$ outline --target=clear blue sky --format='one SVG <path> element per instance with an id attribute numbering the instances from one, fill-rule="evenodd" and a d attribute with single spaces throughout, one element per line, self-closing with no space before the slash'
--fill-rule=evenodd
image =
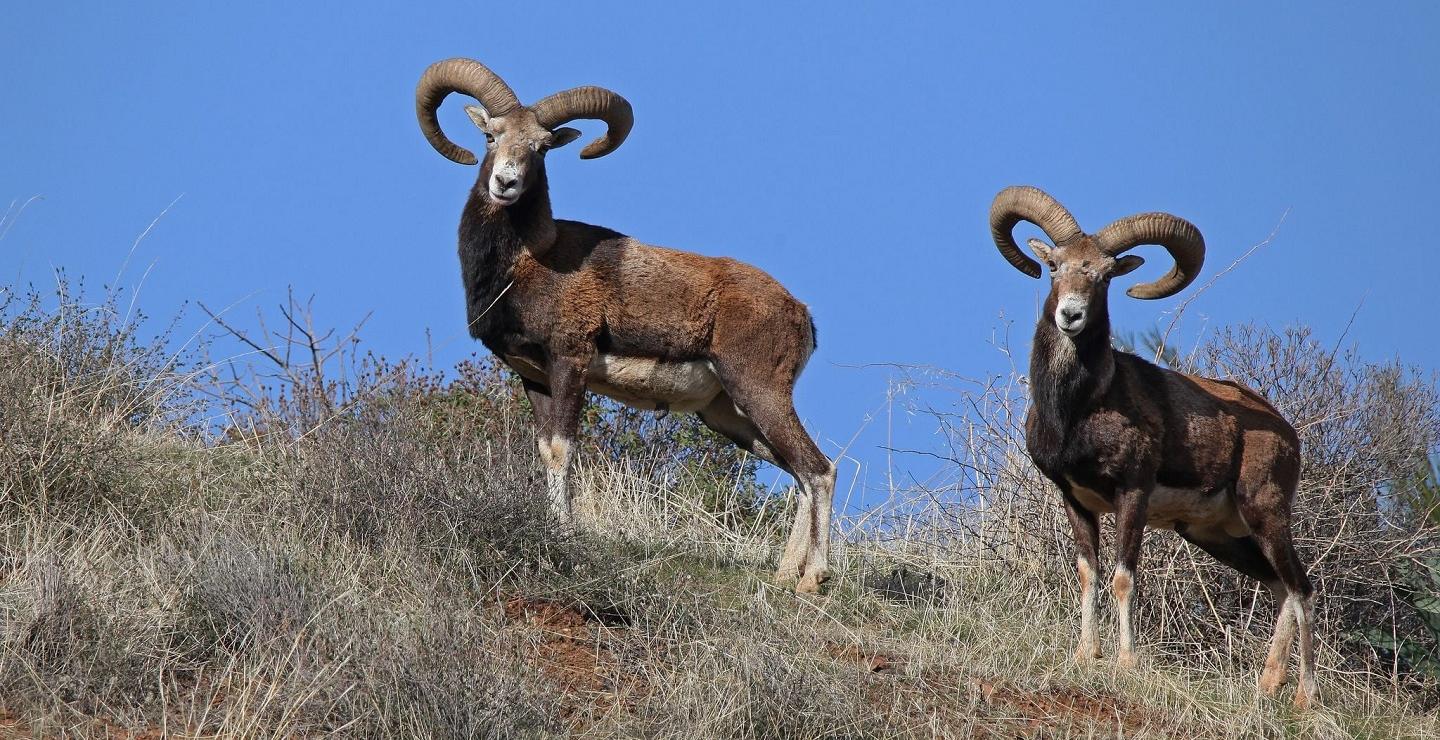
<path id="1" fill-rule="evenodd" d="M 0 277 L 49 283 L 52 266 L 109 283 L 138 235 L 175 197 L 184 195 L 139 248 L 121 284 L 145 283 L 140 302 L 150 315 L 169 316 L 186 301 L 239 305 L 240 317 L 283 300 L 287 284 L 316 295 L 322 321 L 347 325 L 372 310 L 367 345 L 388 355 L 422 354 L 431 329 L 444 365 L 480 349 L 465 337 L 454 233 L 475 170 L 444 160 L 420 137 L 413 114 L 413 84 L 429 62 L 455 55 L 476 57 L 501 73 L 527 103 L 564 87 L 599 83 L 628 97 L 636 112 L 635 131 L 615 155 L 584 163 L 574 147 L 553 153 L 549 165 L 556 215 L 606 225 L 649 242 L 746 260 L 770 272 L 813 308 L 822 341 L 798 391 L 801 413 L 832 455 L 884 399 L 888 371 L 852 367 L 872 363 L 928 363 L 976 377 L 1004 366 L 987 342 L 1006 315 L 1023 362 L 1042 284 L 1014 272 L 989 243 L 985 214 L 995 192 L 1009 184 L 1036 184 L 1063 199 L 1089 231 L 1134 211 L 1167 210 L 1195 221 L 1207 237 L 1209 275 L 1267 235 L 1289 208 L 1277 241 L 1193 304 L 1186 330 L 1250 320 L 1309 323 L 1323 338 L 1336 338 L 1363 299 L 1351 336 L 1366 355 L 1440 367 L 1432 310 L 1440 258 L 1427 222 L 1440 195 L 1440 7 L 1433 3 L 1178 3 L 796 4 L 735 2 L 700 10 L 681 3 L 433 3 L 422 11 L 392 3 L 292 3 L 22 3 L 9 8 L 0 27 L 0 205 L 42 194 L 0 245 Z M 1115 293 L 1119 327 L 1146 329 L 1183 298 L 1136 302 Z M 872 425 L 850 453 L 880 466 L 884 431 Z M 456 100 L 441 115 L 457 140 L 479 142 Z M 897 432 L 905 447 L 933 447 L 929 423 L 917 420 Z M 1162 251 L 1146 250 L 1150 263 L 1131 279 L 1152 279 L 1167 267 Z"/>

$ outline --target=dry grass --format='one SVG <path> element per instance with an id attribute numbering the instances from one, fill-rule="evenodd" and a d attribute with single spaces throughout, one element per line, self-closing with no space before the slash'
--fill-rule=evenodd
<path id="1" fill-rule="evenodd" d="M 1007 381 L 954 395 L 962 405 L 937 417 L 952 434 L 950 477 L 925 491 L 903 491 L 866 521 L 840 520 L 834 588 L 823 598 L 798 598 L 767 583 L 784 531 L 783 501 L 756 502 L 743 474 L 720 483 L 673 464 L 671 450 L 591 453 L 578 474 L 582 535 L 560 531 L 546 519 L 527 415 L 512 386 L 472 367 L 452 383 L 400 364 L 353 358 L 342 382 L 320 352 L 272 377 L 169 354 L 164 341 L 142 341 L 114 302 L 91 306 L 68 294 L 58 301 L 10 299 L 0 323 L 0 592 L 0 734 L 100 736 L 127 734 L 194 736 L 528 737 L 571 734 L 606 737 L 1196 736 L 1419 736 L 1440 734 L 1424 691 L 1337 638 L 1355 615 L 1384 615 L 1355 558 L 1396 557 L 1420 540 L 1379 532 L 1363 512 L 1305 530 L 1323 590 L 1367 606 L 1327 606 L 1321 709 L 1301 716 L 1253 691 L 1270 606 L 1239 583 L 1159 536 L 1151 543 L 1144 624 L 1149 660 L 1133 675 L 1071 663 L 1074 615 L 1068 539 L 1053 501 L 1015 448 L 1024 389 Z M 1305 507 L 1313 513 L 1328 480 L 1340 501 L 1341 483 L 1311 475 Z M 1337 451 L 1354 440 L 1331 429 Z"/>

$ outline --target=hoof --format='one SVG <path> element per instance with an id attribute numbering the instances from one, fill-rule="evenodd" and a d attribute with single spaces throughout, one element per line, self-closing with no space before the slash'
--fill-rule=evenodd
<path id="1" fill-rule="evenodd" d="M 824 585 L 829 579 L 828 573 L 806 573 L 795 586 L 796 593 L 817 594 L 821 593 Z"/>
<path id="2" fill-rule="evenodd" d="M 1120 669 L 1127 670 L 1134 670 L 1139 664 L 1137 653 L 1128 651 L 1120 653 L 1117 659 L 1117 664 Z"/>
<path id="3" fill-rule="evenodd" d="M 802 575 L 798 567 L 793 567 L 783 565 L 776 570 L 773 580 L 776 585 L 785 588 L 789 588 L 796 585 L 801 579 Z"/>

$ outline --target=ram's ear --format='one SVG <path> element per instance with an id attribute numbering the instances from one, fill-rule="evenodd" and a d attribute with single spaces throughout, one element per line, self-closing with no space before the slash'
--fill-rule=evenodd
<path id="1" fill-rule="evenodd" d="M 552 131 L 552 139 L 549 148 L 556 149 L 564 146 L 574 141 L 581 136 L 581 132 L 575 128 L 567 127 L 561 127 Z"/>
<path id="2" fill-rule="evenodd" d="M 1038 238 L 1032 238 L 1027 241 L 1027 244 L 1040 260 L 1043 263 L 1049 264 L 1052 249 Z"/>
<path id="3" fill-rule="evenodd" d="M 1141 257 L 1137 255 L 1126 255 L 1116 259 L 1115 265 L 1110 274 L 1110 278 L 1119 277 L 1128 274 L 1143 265 L 1145 260 Z"/>
<path id="4" fill-rule="evenodd" d="M 466 106 L 464 109 L 476 126 L 486 133 L 490 133 L 490 118 L 487 112 L 481 106 Z"/>

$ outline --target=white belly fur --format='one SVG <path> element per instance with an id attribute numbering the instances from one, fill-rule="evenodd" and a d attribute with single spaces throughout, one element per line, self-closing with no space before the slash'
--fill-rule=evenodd
<path id="1" fill-rule="evenodd" d="M 721 392 L 722 387 L 712 365 L 706 360 L 671 362 L 650 358 L 598 354 L 593 357 L 587 370 L 587 389 L 639 409 L 654 409 L 662 405 L 675 412 L 693 412 L 702 408 Z M 544 383 L 546 375 L 544 368 L 524 358 L 506 357 L 507 361 L 524 377 Z"/>
<path id="2" fill-rule="evenodd" d="M 1241 537 L 1250 534 L 1250 530 L 1236 508 L 1233 496 L 1228 490 L 1209 494 L 1193 490 L 1156 486 L 1150 497 L 1147 512 L 1147 526 L 1154 528 L 1173 529 L 1178 521 L 1192 527 L 1219 528 L 1231 537 Z M 1071 480 L 1071 494 L 1087 509 L 1098 514 L 1114 513 L 1114 507 L 1102 495 L 1078 485 Z"/>

